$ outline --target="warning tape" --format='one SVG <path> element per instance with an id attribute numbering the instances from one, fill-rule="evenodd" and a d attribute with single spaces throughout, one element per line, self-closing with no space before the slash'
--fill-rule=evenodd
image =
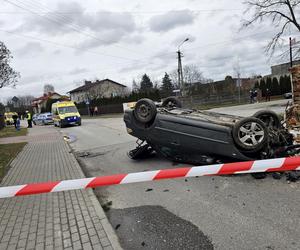
<path id="1" fill-rule="evenodd" d="M 125 174 L 120 174 L 87 178 L 42 183 L 27 184 L 15 186 L 0 187 L 0 198 L 46 193 L 80 189 L 92 188 L 104 186 L 142 182 L 183 177 L 207 176 L 212 175 L 245 174 L 244 173 L 276 172 L 295 170 L 300 170 L 300 157 L 290 157 L 288 158 L 281 158 L 262 160 L 242 162 L 208 165 L 203 166 L 168 169 L 140 172 Z"/>

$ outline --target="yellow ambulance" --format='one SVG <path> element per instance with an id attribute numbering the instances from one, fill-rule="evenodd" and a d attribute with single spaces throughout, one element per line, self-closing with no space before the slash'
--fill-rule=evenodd
<path id="1" fill-rule="evenodd" d="M 54 126 L 64 127 L 68 125 L 76 125 L 80 126 L 81 124 L 81 118 L 77 108 L 73 101 L 63 101 L 61 102 L 57 102 L 52 104 L 52 114 L 53 118 Z"/>

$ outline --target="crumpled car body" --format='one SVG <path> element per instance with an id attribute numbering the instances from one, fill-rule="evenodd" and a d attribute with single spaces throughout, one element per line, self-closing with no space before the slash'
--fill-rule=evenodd
<path id="1" fill-rule="evenodd" d="M 156 152 L 173 161 L 190 163 L 194 164 L 203 163 L 213 163 L 220 159 L 223 162 L 237 160 L 241 161 L 257 159 L 270 158 L 277 156 L 284 148 L 293 144 L 292 137 L 284 128 L 264 128 L 265 133 L 264 144 L 257 150 L 241 148 L 236 142 L 234 135 L 236 129 L 236 125 L 243 123 L 243 120 L 252 121 L 251 118 L 246 119 L 242 117 L 215 113 L 206 111 L 191 110 L 173 107 L 171 108 L 162 107 L 157 109 L 155 115 L 151 121 L 146 123 L 140 121 L 135 114 L 136 109 L 126 110 L 124 114 L 124 121 L 129 134 L 150 145 Z M 245 133 L 239 131 L 236 135 L 241 140 L 246 140 L 245 138 L 250 138 L 246 143 L 251 142 L 251 132 L 246 132 L 250 125 L 244 126 Z M 258 119 L 253 118 L 255 122 Z"/>

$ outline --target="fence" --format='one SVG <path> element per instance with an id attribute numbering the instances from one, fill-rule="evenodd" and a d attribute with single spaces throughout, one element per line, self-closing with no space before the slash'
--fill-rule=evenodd
<path id="1" fill-rule="evenodd" d="M 111 105 L 103 105 L 97 106 L 99 115 L 104 114 L 122 113 L 123 112 L 123 108 L 122 104 L 113 104 Z M 90 107 L 90 111 L 88 110 L 88 106 L 84 107 L 86 108 L 80 108 L 78 109 L 80 114 L 83 115 L 90 115 L 88 114 L 93 113 L 92 111 L 94 110 L 95 106 Z"/>
<path id="2" fill-rule="evenodd" d="M 194 108 L 195 106 L 204 105 L 224 104 L 237 103 L 239 102 L 239 97 L 236 95 L 209 95 L 205 96 L 195 95 L 194 96 L 184 97 L 180 98 L 182 102 L 184 107 Z M 248 103 L 250 100 L 249 94 L 246 95 L 244 94 L 240 96 L 240 103 Z"/>

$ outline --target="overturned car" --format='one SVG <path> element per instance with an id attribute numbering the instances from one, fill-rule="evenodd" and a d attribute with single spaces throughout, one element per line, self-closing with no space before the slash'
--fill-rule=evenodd
<path id="1" fill-rule="evenodd" d="M 157 106 L 151 99 L 142 99 L 137 102 L 134 108 L 125 111 L 124 118 L 128 133 L 138 139 L 138 144 L 137 148 L 130 151 L 129 156 L 133 159 L 137 159 L 142 155 L 151 153 L 154 151 L 173 161 L 194 164 L 209 164 L 217 162 L 240 161 L 281 157 L 294 155 L 298 153 L 300 145 L 293 145 L 293 137 L 283 125 L 276 113 L 269 110 L 263 110 L 256 113 L 253 116 L 244 118 L 242 117 L 211 112 L 188 109 L 183 109 L 179 100 L 174 97 L 169 97 Z"/>

